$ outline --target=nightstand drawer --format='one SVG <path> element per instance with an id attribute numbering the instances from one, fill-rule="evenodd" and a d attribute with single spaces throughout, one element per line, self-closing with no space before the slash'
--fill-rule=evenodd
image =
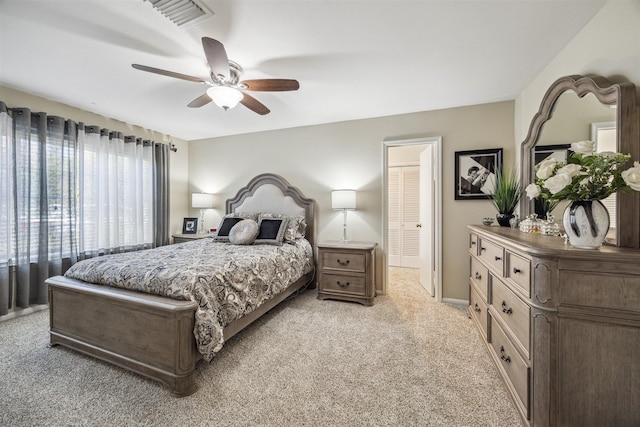
<path id="1" fill-rule="evenodd" d="M 318 291 L 318 299 L 336 299 L 361 303 L 367 306 L 372 306 L 375 295 L 375 273 L 376 269 L 375 254 L 376 243 L 354 242 L 327 242 L 318 244 L 318 275 L 317 279 Z"/>
<path id="2" fill-rule="evenodd" d="M 366 269 L 366 256 L 363 252 L 355 253 L 332 251 L 322 251 L 322 268 L 327 269 L 332 269 L 344 271 L 360 272 L 363 273 Z"/>
<path id="3" fill-rule="evenodd" d="M 321 275 L 320 282 L 321 289 L 328 292 L 333 291 L 337 291 L 341 293 L 348 293 L 361 296 L 365 295 L 366 284 L 366 280 L 364 276 L 354 276 L 322 273 Z"/>

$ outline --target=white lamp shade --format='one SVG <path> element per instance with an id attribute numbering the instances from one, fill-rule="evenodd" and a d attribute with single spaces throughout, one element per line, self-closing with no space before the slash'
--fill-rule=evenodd
<path id="1" fill-rule="evenodd" d="M 225 110 L 235 107 L 243 98 L 243 94 L 238 90 L 230 87 L 224 86 L 213 86 L 206 90 L 207 94 L 213 101 L 217 105 Z"/>
<path id="2" fill-rule="evenodd" d="M 192 193 L 192 208 L 205 209 L 210 209 L 214 207 L 215 203 L 215 198 L 214 194 L 202 193 Z"/>
<path id="3" fill-rule="evenodd" d="M 356 210 L 356 190 L 335 190 L 331 192 L 332 202 L 332 209 L 339 209 Z"/>

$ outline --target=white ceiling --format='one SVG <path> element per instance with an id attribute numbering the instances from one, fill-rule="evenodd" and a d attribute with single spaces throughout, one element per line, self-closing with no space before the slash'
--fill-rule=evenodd
<path id="1" fill-rule="evenodd" d="M 353 0 L 349 1 L 277 0 L 201 0 L 215 15 L 197 24 L 178 27 L 143 0 L 0 0 L 0 84 L 59 102 L 187 140 L 438 109 L 513 99 L 602 7 L 606 0 L 474 0 L 470 1 L 444 0 Z M 241 105 L 226 112 L 212 103 L 195 110 L 185 106 L 205 91 L 204 85 L 135 70 L 131 66 L 132 62 L 208 79 L 209 75 L 200 39 L 203 35 L 222 41 L 230 58 L 245 68 L 241 78 L 293 78 L 301 82 L 298 92 L 251 92 L 272 111 L 261 117 Z"/>

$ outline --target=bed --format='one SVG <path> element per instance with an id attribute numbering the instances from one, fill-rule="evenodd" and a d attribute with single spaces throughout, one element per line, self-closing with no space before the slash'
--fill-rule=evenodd
<path id="1" fill-rule="evenodd" d="M 175 396 L 186 396 L 196 392 L 195 372 L 196 362 L 203 358 L 209 361 L 225 342 L 279 303 L 297 293 L 314 286 L 315 262 L 313 258 L 315 238 L 315 203 L 277 174 L 263 174 L 255 177 L 231 199 L 226 201 L 226 212 L 239 217 L 259 212 L 274 217 L 303 217 L 306 224 L 303 239 L 280 245 L 249 245 L 245 249 L 272 254 L 267 262 L 273 264 L 275 258 L 288 258 L 298 243 L 308 255 L 307 266 L 296 276 L 290 277 L 279 268 L 273 280 L 260 279 L 259 292 L 248 286 L 257 274 L 255 270 L 265 268 L 253 265 L 245 273 L 239 269 L 235 253 L 228 255 L 218 251 L 228 248 L 240 250 L 237 246 L 217 241 L 214 237 L 123 255 L 133 257 L 125 263 L 119 254 L 109 263 L 103 262 L 109 257 L 101 257 L 76 264 L 63 276 L 47 278 L 50 308 L 50 346 L 63 345 L 166 384 Z M 261 294 L 259 299 L 243 303 L 242 310 L 220 308 L 203 296 L 209 283 L 227 280 L 228 275 L 243 276 L 247 283 L 234 284 L 232 289 L 223 295 L 221 306 L 227 307 L 226 299 L 235 299 L 239 293 Z M 151 264 L 150 258 L 165 266 L 165 272 L 178 271 L 183 278 L 169 277 L 163 287 L 154 285 L 157 275 L 151 272 L 160 268 Z M 221 264 L 234 264 L 234 273 L 224 273 L 206 265 L 208 259 L 223 260 Z M 175 257 L 184 262 L 186 253 L 199 253 L 200 257 L 194 256 L 194 267 L 170 264 Z M 180 280 L 189 281 L 189 270 L 194 270 L 191 287 L 197 298 L 174 284 Z M 116 284 L 100 284 L 109 270 L 118 271 L 113 280 Z M 215 327 L 211 327 L 211 319 L 219 319 Z M 252 253 L 245 258 L 255 258 Z M 146 293 L 150 289 L 157 294 Z"/>

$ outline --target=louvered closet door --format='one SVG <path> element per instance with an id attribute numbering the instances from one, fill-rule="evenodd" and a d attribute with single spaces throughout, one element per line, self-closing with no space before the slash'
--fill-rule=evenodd
<path id="1" fill-rule="evenodd" d="M 401 266 L 401 248 L 400 244 L 401 212 L 401 189 L 400 182 L 401 168 L 389 168 L 388 177 L 388 251 L 389 266 Z"/>
<path id="2" fill-rule="evenodd" d="M 419 167 L 406 167 L 390 168 L 389 175 L 389 217 L 389 243 L 390 249 L 389 258 L 389 264 L 395 266 L 418 268 L 420 264 L 419 227 Z"/>

